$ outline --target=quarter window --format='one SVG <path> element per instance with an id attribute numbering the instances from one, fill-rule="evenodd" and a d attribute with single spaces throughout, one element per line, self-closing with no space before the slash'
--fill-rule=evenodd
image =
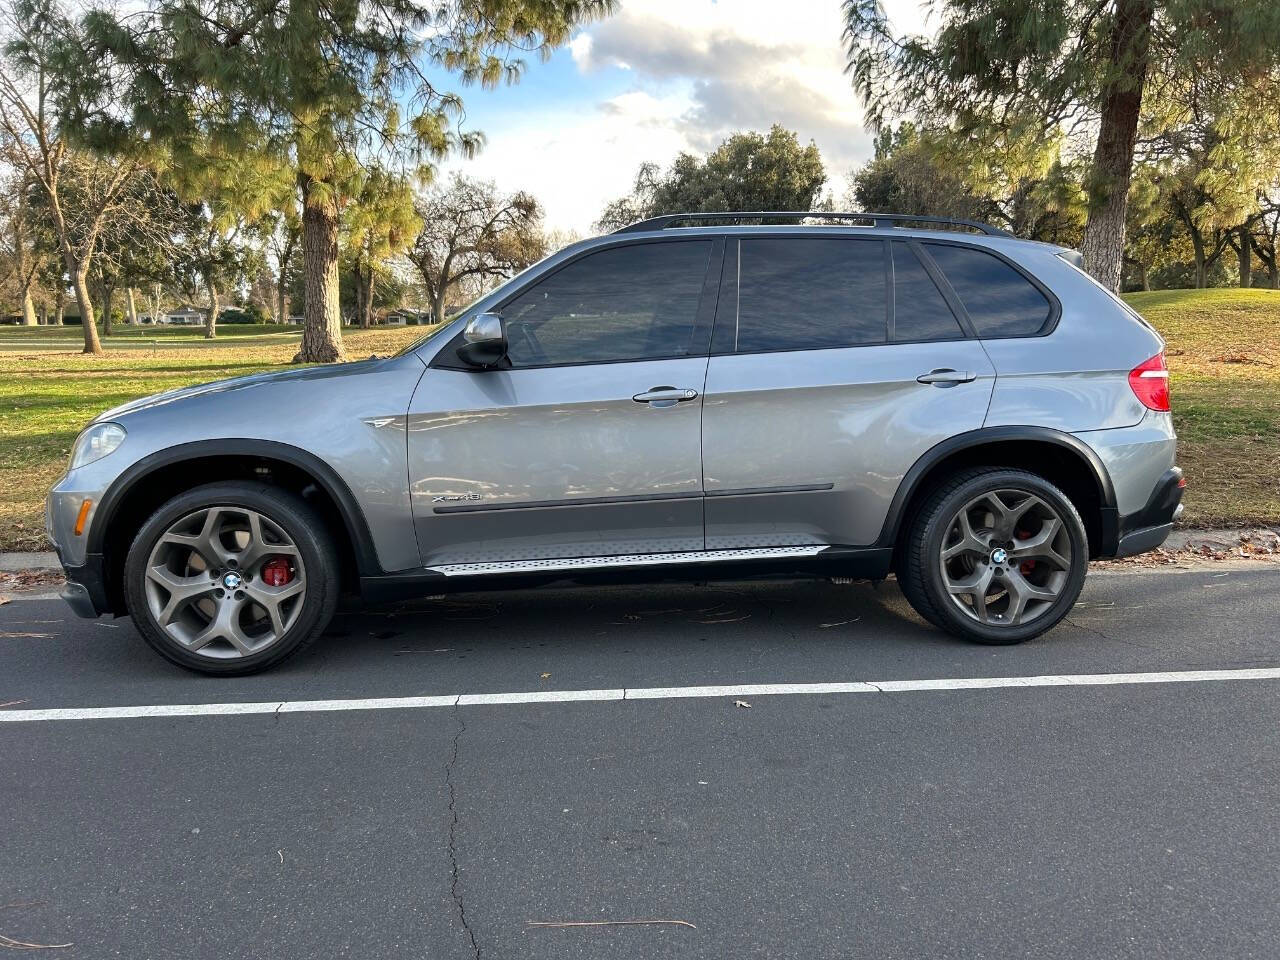
<path id="1" fill-rule="evenodd" d="M 722 295 L 715 345 L 716 352 L 743 352 L 845 347 L 884 342 L 886 337 L 885 257 L 882 242 L 827 238 L 774 237 L 740 240 L 737 304 Z"/>
<path id="2" fill-rule="evenodd" d="M 1044 294 L 1018 271 L 1000 259 L 986 252 L 969 247 L 930 243 L 926 245 L 929 253 L 941 269 L 969 315 L 979 336 L 988 338 L 1033 336 L 1041 332 L 1050 316 L 1051 306 Z"/>
<path id="3" fill-rule="evenodd" d="M 942 294 L 910 246 L 904 242 L 894 241 L 893 247 L 894 287 L 894 338 L 898 341 L 930 341 L 964 338 L 964 332 Z"/>
<path id="4" fill-rule="evenodd" d="M 519 367 L 680 357 L 688 355 L 713 243 L 709 241 L 673 241 L 631 245 L 599 251 L 571 263 L 507 303 L 502 310 L 509 343 L 508 356 L 513 367 Z"/>

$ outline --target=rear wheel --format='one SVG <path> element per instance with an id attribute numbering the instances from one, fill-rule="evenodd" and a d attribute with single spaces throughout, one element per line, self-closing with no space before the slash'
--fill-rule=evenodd
<path id="1" fill-rule="evenodd" d="M 314 640 L 327 626 L 337 602 L 339 583 L 336 553 L 322 520 L 298 496 L 263 484 L 221 482 L 192 490 L 169 501 L 141 528 L 129 552 L 124 571 L 126 604 L 141 634 L 153 648 L 176 664 L 207 674 L 242 675 L 267 669 Z"/>
<path id="2" fill-rule="evenodd" d="M 1088 543 L 1083 524 L 1072 502 L 1046 479 L 1026 470 L 979 468 L 962 473 L 933 492 L 916 514 L 903 546 L 898 571 L 901 588 L 912 606 L 928 621 L 960 637 L 988 644 L 1013 644 L 1038 636 L 1059 622 L 1071 610 L 1082 588 L 1088 565 Z"/>

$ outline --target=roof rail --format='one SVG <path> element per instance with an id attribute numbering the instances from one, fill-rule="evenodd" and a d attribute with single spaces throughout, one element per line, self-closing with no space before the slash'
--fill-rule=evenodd
<path id="1" fill-rule="evenodd" d="M 982 222 L 963 219 L 915 215 L 858 212 L 794 211 L 733 211 L 729 212 L 696 212 L 669 214 L 645 219 L 616 230 L 615 234 L 662 230 L 686 221 L 804 218 L 834 220 L 856 220 L 871 221 L 872 226 L 878 228 L 893 227 L 905 223 L 932 223 L 966 227 L 991 236 L 1011 236 L 1006 231 Z"/>

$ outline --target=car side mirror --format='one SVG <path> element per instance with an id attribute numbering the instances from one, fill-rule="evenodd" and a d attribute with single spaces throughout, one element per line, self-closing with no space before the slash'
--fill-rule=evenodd
<path id="1" fill-rule="evenodd" d="M 481 368 L 490 368 L 500 363 L 507 355 L 508 345 L 504 322 L 499 315 L 491 313 L 482 313 L 471 318 L 466 324 L 463 335 L 463 342 L 457 349 L 457 355 L 466 364 Z"/>

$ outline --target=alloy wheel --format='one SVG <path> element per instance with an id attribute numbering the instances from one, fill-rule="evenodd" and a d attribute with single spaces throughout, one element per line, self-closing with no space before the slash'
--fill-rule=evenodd
<path id="1" fill-rule="evenodd" d="M 237 659 L 260 653 L 283 638 L 300 614 L 306 601 L 307 581 L 299 549 L 280 525 L 258 511 L 234 506 L 211 506 L 188 514 L 169 526 L 156 542 L 147 561 L 145 590 L 148 606 L 157 624 L 183 648 L 209 659 Z"/>
<path id="2" fill-rule="evenodd" d="M 980 494 L 967 502 L 950 520 L 938 557 L 943 582 L 950 601 L 967 616 L 986 626 L 1009 627 L 1025 624 L 1047 612 L 1067 586 L 1073 558 L 1070 534 L 1060 515 L 1045 499 L 1023 490 L 1001 489 Z"/>

